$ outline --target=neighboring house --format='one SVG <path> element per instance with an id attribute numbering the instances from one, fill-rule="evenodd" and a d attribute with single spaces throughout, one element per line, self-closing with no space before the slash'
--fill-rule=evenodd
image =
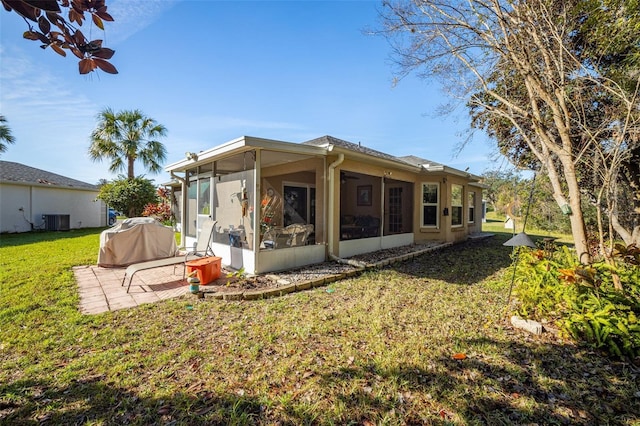
<path id="1" fill-rule="evenodd" d="M 472 233 L 481 231 L 482 187 L 478 176 L 413 156 L 399 158 L 352 143 L 326 136 L 300 144 L 244 136 L 200 153 L 188 153 L 186 158 L 165 168 L 180 185 L 176 190 L 180 192 L 182 244 L 188 247 L 192 245 L 204 219 L 211 218 L 217 222 L 213 240 L 214 251 L 225 265 L 251 273 L 261 273 L 288 269 L 388 248 L 430 241 L 452 242 L 465 240 Z"/>
<path id="2" fill-rule="evenodd" d="M 97 186 L 42 170 L 14 162 L 0 161 L 0 232 L 5 233 L 27 232 L 34 230 L 66 230 L 79 228 L 107 226 L 107 210 L 103 202 L 96 200 L 99 191 Z"/>

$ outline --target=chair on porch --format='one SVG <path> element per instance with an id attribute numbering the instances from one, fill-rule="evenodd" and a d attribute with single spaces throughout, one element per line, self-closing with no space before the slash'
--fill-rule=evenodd
<path id="1" fill-rule="evenodd" d="M 180 248 L 176 251 L 175 256 L 166 258 L 131 264 L 126 268 L 124 277 L 121 285 L 124 286 L 126 280 L 129 279 L 127 290 L 128 294 L 134 275 L 138 272 L 144 270 L 173 265 L 175 270 L 178 264 L 183 264 L 183 280 L 185 277 L 186 267 L 186 263 L 194 257 L 198 257 L 215 256 L 211 244 L 216 222 L 210 219 L 206 219 L 203 223 L 194 248 L 183 255 L 179 254 L 187 248 Z"/>
<path id="2" fill-rule="evenodd" d="M 311 224 L 292 224 L 285 227 L 273 227 L 266 231 L 263 238 L 263 241 L 266 247 L 274 249 L 306 245 L 309 236 L 313 231 L 315 227 Z"/>

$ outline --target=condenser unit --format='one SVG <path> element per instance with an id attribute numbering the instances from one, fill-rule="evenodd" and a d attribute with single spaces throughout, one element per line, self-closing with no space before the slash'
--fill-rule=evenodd
<path id="1" fill-rule="evenodd" d="M 45 230 L 50 231 L 66 231 L 70 230 L 70 214 L 44 214 L 42 217 L 44 222 Z"/>

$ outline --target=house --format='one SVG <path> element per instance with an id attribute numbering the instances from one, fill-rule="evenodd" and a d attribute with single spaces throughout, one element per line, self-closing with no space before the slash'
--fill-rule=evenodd
<path id="1" fill-rule="evenodd" d="M 67 230 L 79 228 L 107 226 L 107 210 L 103 202 L 95 200 L 99 192 L 97 186 L 49 172 L 14 162 L 0 161 L 0 232 L 5 233 L 27 232 L 34 230 Z"/>
<path id="2" fill-rule="evenodd" d="M 187 152 L 185 158 L 165 168 L 180 186 L 174 187 L 180 206 L 182 244 L 188 247 L 192 245 L 204 220 L 210 218 L 216 221 L 213 243 L 214 250 L 225 265 L 251 273 L 261 273 L 288 269 L 388 248 L 431 241 L 453 242 L 465 240 L 472 233 L 481 231 L 482 186 L 478 176 L 413 156 L 397 157 L 329 136 L 302 143 L 293 143 L 245 136 L 198 153 Z"/>

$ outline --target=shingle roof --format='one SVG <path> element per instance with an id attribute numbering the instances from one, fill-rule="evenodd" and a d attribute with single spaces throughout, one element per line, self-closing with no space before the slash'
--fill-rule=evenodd
<path id="1" fill-rule="evenodd" d="M 364 146 L 343 140 L 327 135 L 324 136 L 302 143 L 307 145 L 322 146 L 328 144 L 341 147 L 356 152 L 358 152 L 380 158 L 397 161 L 400 159 L 392 155 L 368 148 Z"/>
<path id="2" fill-rule="evenodd" d="M 302 143 L 308 145 L 323 146 L 329 144 L 353 151 L 362 153 L 380 158 L 402 162 L 414 166 L 420 167 L 426 164 L 433 166 L 444 166 L 441 164 L 436 162 L 411 155 L 409 156 L 398 157 L 365 147 L 360 144 L 356 144 L 327 135 Z"/>
<path id="3" fill-rule="evenodd" d="M 431 166 L 444 166 L 444 165 L 436 162 L 418 157 L 416 156 L 410 155 L 408 156 L 398 157 L 399 160 L 406 162 L 410 164 L 418 166 L 422 166 L 428 164 Z"/>
<path id="4" fill-rule="evenodd" d="M 0 161 L 0 182 L 11 182 L 27 184 L 48 185 L 69 188 L 88 189 L 97 190 L 98 186 L 35 168 L 18 163 L 6 161 Z"/>

